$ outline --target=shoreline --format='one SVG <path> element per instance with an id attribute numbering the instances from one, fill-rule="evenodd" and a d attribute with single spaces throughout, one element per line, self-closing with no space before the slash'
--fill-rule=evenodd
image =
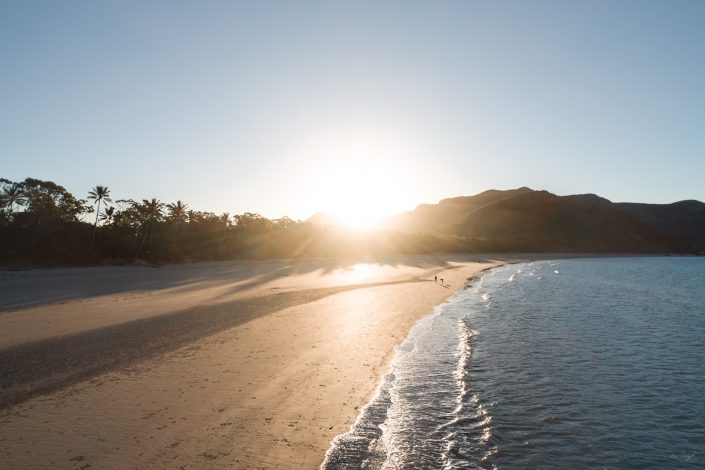
<path id="1" fill-rule="evenodd" d="M 442 314 L 442 307 L 447 304 L 449 299 L 458 294 L 461 289 L 465 289 L 481 279 L 482 275 L 502 266 L 517 264 L 523 264 L 541 260 L 543 258 L 537 258 L 532 260 L 522 259 L 502 261 L 483 268 L 476 271 L 446 297 L 427 314 L 417 319 L 415 323 L 411 326 L 405 337 L 395 346 L 393 354 L 387 366 L 387 370 L 380 376 L 377 385 L 372 394 L 349 427 L 345 432 L 338 435 L 332 440 L 329 448 L 326 452 L 321 467 L 322 468 L 326 461 L 330 452 L 333 448 L 337 439 L 343 436 L 353 432 L 359 421 L 362 418 L 366 408 L 372 404 L 378 397 L 381 392 L 384 385 L 384 379 L 394 370 L 393 365 L 401 353 L 400 348 L 418 334 L 415 330 L 437 315 Z"/>
<path id="2" fill-rule="evenodd" d="M 463 285 L 454 290 L 440 303 L 434 307 L 431 312 L 417 320 L 411 327 L 402 341 L 394 347 L 394 353 L 387 366 L 387 370 L 380 377 L 373 393 L 359 412 L 355 419 L 346 431 L 334 437 L 325 453 L 319 468 L 325 470 L 332 461 L 332 468 L 336 468 L 336 459 L 340 457 L 335 455 L 335 452 L 340 445 L 346 445 L 345 440 L 347 436 L 366 436 L 369 432 L 370 423 L 365 426 L 364 419 L 369 419 L 368 408 L 378 406 L 377 402 L 384 391 L 389 385 L 386 379 L 394 370 L 394 363 L 399 359 L 401 354 L 410 354 L 411 349 L 401 350 L 409 341 L 417 341 L 418 335 L 422 334 L 427 331 L 436 316 L 443 314 L 443 308 L 453 296 L 457 295 L 461 289 L 466 289 L 481 279 L 483 274 L 506 265 L 523 264 L 538 260 L 510 260 L 480 269 L 467 278 Z"/>
<path id="3" fill-rule="evenodd" d="M 698 371 L 698 330 L 704 326 L 697 307 L 703 297 L 701 288 L 702 264 L 693 258 L 671 259 L 591 259 L 533 261 L 494 268 L 478 282 L 442 304 L 438 315 L 427 317 L 415 334 L 407 338 L 373 398 L 360 413 L 350 430 L 336 438 L 321 469 L 354 468 L 367 461 L 372 467 L 432 468 L 481 465 L 509 467 L 526 461 L 527 446 L 536 450 L 534 462 L 562 461 L 566 468 L 631 458 L 622 451 L 635 441 L 635 432 L 645 444 L 643 462 L 658 460 L 662 467 L 674 459 L 673 450 L 699 426 L 697 405 L 690 414 L 676 414 L 682 403 L 701 395 L 703 381 L 682 380 L 670 400 L 658 393 L 644 395 L 633 385 L 650 380 L 655 361 L 676 377 L 689 377 Z M 574 452 L 574 423 L 582 424 L 581 442 L 595 442 L 596 455 L 586 457 Z M 640 399 L 635 407 L 623 406 L 641 397 L 659 410 L 661 434 L 650 432 L 643 425 L 654 421 Z M 619 390 L 583 407 L 581 399 L 596 388 L 612 393 L 616 376 Z M 596 422 L 603 436 L 616 436 L 618 447 L 613 439 L 594 438 Z M 653 336 L 659 323 L 672 325 L 661 335 Z M 661 292 L 672 292 L 683 301 L 676 304 Z M 572 385 L 556 389 L 556 377 L 568 379 L 559 382 Z M 536 406 L 526 406 L 525 397 L 536 397 Z M 674 348 L 672 338 L 690 338 Z M 663 354 L 651 360 L 654 344 Z M 627 363 L 629 380 L 619 382 Z M 669 282 L 662 290 L 658 280 L 666 276 Z M 596 352 L 590 348 L 595 342 L 601 346 Z M 614 410 L 628 410 L 614 418 Z M 687 451 L 698 453 L 695 443 Z M 624 416 L 632 417 L 625 429 Z M 546 292 L 553 293 L 553 299 L 546 299 Z"/>
<path id="4" fill-rule="evenodd" d="M 364 405 L 359 408 L 358 413 L 345 431 L 333 437 L 328 448 L 324 454 L 321 464 L 318 467 L 322 468 L 328 458 L 328 454 L 335 444 L 335 440 L 344 435 L 352 432 L 368 406 L 376 399 L 381 392 L 384 385 L 384 380 L 387 375 L 393 371 L 393 364 L 400 354 L 400 348 L 415 334 L 414 330 L 423 322 L 441 313 L 436 310 L 446 304 L 448 300 L 459 292 L 480 279 L 478 275 L 488 272 L 498 267 L 510 264 L 520 264 L 532 261 L 522 260 L 507 260 L 474 271 L 464 282 L 454 289 L 425 315 L 420 316 L 409 328 L 406 334 L 393 348 L 391 355 L 386 363 L 385 368 L 378 376 L 374 389 L 364 403 Z"/>
<path id="5" fill-rule="evenodd" d="M 95 375 L 87 380 L 0 411 L 0 436 L 5 445 L 0 464 L 76 468 L 78 463 L 102 467 L 135 465 L 141 468 L 157 468 L 174 464 L 211 468 L 226 467 L 317 468 L 323 460 L 332 440 L 349 429 L 363 407 L 370 401 L 396 353 L 414 325 L 465 284 L 465 279 L 486 268 L 513 261 L 509 259 L 480 263 L 466 257 L 448 255 L 445 259 L 413 260 L 418 266 L 400 265 L 371 274 L 373 283 L 279 309 L 136 363 Z M 308 272 L 303 277 L 285 276 L 271 281 L 281 287 L 288 286 L 291 291 L 309 284 Z M 327 274 L 317 274 L 312 284 L 339 285 L 351 280 L 332 270 Z M 444 289 L 433 283 L 434 272 L 452 284 L 453 289 Z M 61 312 L 78 301 L 62 304 Z M 99 299 L 98 305 L 109 305 L 108 299 Z M 269 293 L 271 285 L 256 287 Z M 254 295 L 248 295 L 252 302 L 262 301 Z M 49 304 L 36 310 L 57 308 Z M 217 307 L 227 309 L 230 304 L 226 302 Z"/>

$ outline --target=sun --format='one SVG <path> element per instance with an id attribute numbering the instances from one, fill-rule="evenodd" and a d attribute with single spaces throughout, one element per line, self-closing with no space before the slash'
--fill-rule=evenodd
<path id="1" fill-rule="evenodd" d="M 375 212 L 375 207 L 368 205 L 352 205 L 342 204 L 331 214 L 336 223 L 347 228 L 364 231 L 372 230 L 380 228 L 384 219 L 386 214 L 380 214 Z"/>
<path id="2" fill-rule="evenodd" d="M 319 192 L 323 211 L 329 214 L 337 224 L 354 230 L 373 230 L 381 228 L 385 219 L 396 212 L 400 211 L 403 206 L 400 200 L 403 193 L 398 183 L 385 165 L 368 160 L 356 159 L 340 163 L 331 171 L 325 177 L 326 182 Z"/>
<path id="3" fill-rule="evenodd" d="M 414 187 L 414 181 L 418 181 L 419 165 L 414 164 L 418 150 L 414 137 L 374 127 L 344 127 L 314 133 L 300 145 L 298 153 L 306 163 L 300 166 L 306 169 L 305 179 L 311 182 L 306 191 L 306 205 L 316 212 L 327 213 L 335 224 L 358 230 L 374 230 L 382 227 L 389 216 L 414 207 L 419 195 Z"/>

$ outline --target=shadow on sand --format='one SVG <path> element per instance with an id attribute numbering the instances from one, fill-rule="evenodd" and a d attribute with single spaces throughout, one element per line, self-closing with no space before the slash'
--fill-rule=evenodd
<path id="1" fill-rule="evenodd" d="M 36 269 L 21 271 L 0 271 L 0 312 L 52 303 L 85 299 L 107 295 L 133 293 L 171 289 L 184 293 L 212 287 L 230 287 L 221 295 L 226 296 L 257 287 L 280 278 L 318 272 L 322 276 L 337 270 L 347 271 L 362 263 L 391 267 L 406 266 L 433 270 L 432 274 L 449 268 L 453 262 L 488 262 L 488 258 L 481 256 L 443 254 L 441 255 L 391 256 L 370 258 L 344 259 L 308 259 L 261 261 L 237 261 L 207 262 L 178 265 L 165 265 L 161 267 L 112 266 L 104 267 Z"/>

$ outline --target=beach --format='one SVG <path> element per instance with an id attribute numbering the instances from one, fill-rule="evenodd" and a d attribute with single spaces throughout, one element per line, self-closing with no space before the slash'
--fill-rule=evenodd
<path id="1" fill-rule="evenodd" d="M 317 468 L 334 437 L 348 429 L 372 395 L 409 329 L 477 272 L 507 262 L 507 258 L 445 255 L 402 257 L 364 262 L 298 261 L 204 263 L 156 268 L 110 267 L 4 272 L 1 283 L 0 356 L 4 355 L 2 374 L 4 408 L 0 412 L 1 468 Z"/>

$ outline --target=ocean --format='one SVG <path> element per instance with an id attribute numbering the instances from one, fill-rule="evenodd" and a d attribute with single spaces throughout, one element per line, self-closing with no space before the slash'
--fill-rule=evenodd
<path id="1" fill-rule="evenodd" d="M 705 468 L 705 257 L 638 257 L 553 260 L 502 266 L 481 274 L 415 326 L 399 350 L 374 399 L 361 412 L 349 432 L 335 438 L 323 464 L 323 469 L 540 469 Z"/>

